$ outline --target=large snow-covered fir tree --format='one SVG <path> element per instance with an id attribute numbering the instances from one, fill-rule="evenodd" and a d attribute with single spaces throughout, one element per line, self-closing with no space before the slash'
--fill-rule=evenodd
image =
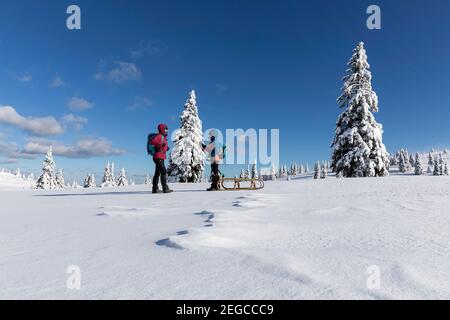
<path id="1" fill-rule="evenodd" d="M 199 117 L 197 108 L 195 91 L 192 90 L 189 97 L 184 106 L 184 109 L 181 115 L 181 127 L 178 134 L 172 151 L 170 155 L 170 161 L 168 171 L 169 175 L 177 177 L 180 182 L 201 182 L 204 169 L 205 154 L 202 149 L 203 134 L 202 127 L 202 123 Z"/>
<path id="2" fill-rule="evenodd" d="M 38 189 L 54 189 L 58 188 L 58 186 L 56 178 L 55 167 L 56 167 L 52 152 L 52 146 L 50 146 L 43 163 L 42 169 L 42 173 L 36 182 L 36 186 L 34 186 Z"/>
<path id="3" fill-rule="evenodd" d="M 374 112 L 378 112 L 378 98 L 376 94 L 372 89 L 370 67 L 367 61 L 367 57 L 364 45 L 361 41 L 354 50 L 351 58 L 348 63 L 349 68 L 343 79 L 344 83 L 341 96 L 337 100 L 340 107 L 345 109 L 338 118 L 336 125 L 335 135 L 332 145 L 333 150 L 331 168 L 335 172 L 337 177 L 363 177 L 384 176 L 388 175 L 389 156 L 382 141 L 382 125 L 377 123 L 373 115 Z"/>

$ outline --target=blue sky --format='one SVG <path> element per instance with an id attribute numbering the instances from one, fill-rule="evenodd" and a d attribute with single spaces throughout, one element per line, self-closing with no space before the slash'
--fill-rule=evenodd
<path id="1" fill-rule="evenodd" d="M 373 76 L 373 86 L 379 97 L 380 111 L 375 118 L 384 125 L 384 142 L 391 153 L 402 146 L 414 151 L 428 150 L 432 146 L 448 146 L 450 106 L 450 44 L 447 39 L 450 32 L 450 2 L 446 1 L 313 1 L 91 1 L 1 1 L 0 8 L 0 105 L 12 107 L 7 115 L 9 123 L 0 122 L 0 167 L 39 172 L 43 155 L 28 155 L 26 149 L 36 152 L 51 140 L 62 152 L 55 159 L 69 178 L 82 177 L 88 172 L 101 173 L 108 159 L 135 175 L 153 171 L 153 164 L 144 151 L 146 136 L 162 121 L 172 129 L 179 127 L 178 119 L 189 90 L 196 89 L 199 112 L 205 128 L 280 128 L 280 162 L 310 162 L 329 158 L 335 123 L 340 111 L 334 100 L 339 96 L 346 64 L 356 43 L 364 40 Z M 82 30 L 69 31 L 66 27 L 66 8 L 71 4 L 79 4 L 82 14 Z M 366 8 L 372 4 L 380 5 L 382 15 L 382 30 L 366 29 Z M 28 120 L 47 117 L 44 130 Z M 233 175 L 240 167 L 230 167 L 224 171 Z"/>

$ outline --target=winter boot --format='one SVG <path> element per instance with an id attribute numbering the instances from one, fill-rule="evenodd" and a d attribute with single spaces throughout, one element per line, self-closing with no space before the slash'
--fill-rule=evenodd
<path id="1" fill-rule="evenodd" d="M 207 191 L 217 191 L 219 190 L 219 186 L 220 176 L 219 174 L 214 174 L 212 178 L 212 183 L 210 187 L 210 188 L 207 189 Z"/>
<path id="2" fill-rule="evenodd" d="M 157 186 L 155 187 L 153 187 L 152 190 L 152 194 L 154 194 L 161 193 L 161 189 L 160 191 Z"/>
<path id="3" fill-rule="evenodd" d="M 172 190 L 166 185 L 163 189 L 163 192 L 166 193 L 171 193 L 174 191 Z"/>

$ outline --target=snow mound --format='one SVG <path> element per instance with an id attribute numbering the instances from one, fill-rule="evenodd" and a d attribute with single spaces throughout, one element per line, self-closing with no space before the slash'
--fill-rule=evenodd
<path id="1" fill-rule="evenodd" d="M 5 172 L 0 172 L 0 191 L 16 190 L 31 189 L 33 188 L 34 184 L 34 182 L 23 178 L 20 176 Z"/>

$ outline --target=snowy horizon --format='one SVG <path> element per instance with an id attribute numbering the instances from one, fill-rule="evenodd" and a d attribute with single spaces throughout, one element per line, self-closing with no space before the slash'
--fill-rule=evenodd
<path id="1" fill-rule="evenodd" d="M 330 160 L 334 126 L 340 111 L 336 102 L 351 51 L 359 41 L 364 41 L 371 67 L 373 89 L 378 93 L 380 110 L 376 116 L 384 131 L 383 142 L 390 153 L 402 148 L 423 152 L 450 147 L 450 131 L 448 127 L 450 92 L 438 89 L 447 82 L 445 73 L 435 72 L 437 65 L 442 71 L 450 68 L 448 57 L 450 45 L 439 38 L 450 26 L 445 16 L 449 2 L 437 1 L 431 6 L 423 6 L 420 1 L 410 1 L 406 15 L 402 4 L 383 1 L 377 3 L 383 11 L 381 31 L 366 28 L 367 6 L 359 1 L 350 1 L 344 6 L 337 2 L 319 1 L 307 4 L 301 1 L 265 2 L 256 7 L 250 4 L 225 1 L 201 1 L 193 5 L 177 1 L 175 11 L 166 3 L 118 2 L 108 5 L 108 11 L 98 1 L 78 1 L 83 14 L 82 30 L 67 30 L 65 4 L 46 1 L 21 0 L 1 7 L 0 14 L 3 33 L 0 38 L 0 48 L 3 57 L 0 69 L 0 167 L 38 174 L 47 148 L 52 143 L 58 167 L 64 170 L 68 180 L 82 180 L 89 171 L 99 176 L 109 160 L 138 180 L 153 172 L 153 163 L 144 150 L 146 135 L 155 131 L 158 123 L 168 123 L 171 132 L 180 126 L 179 119 L 188 91 L 196 89 L 199 114 L 205 128 L 280 129 L 280 164 L 301 163 L 312 166 L 317 160 Z M 221 168 L 229 176 L 238 175 L 243 166 L 228 166 Z M 182 17 L 187 14 L 193 16 L 186 29 Z M 120 42 L 108 35 L 113 31 L 121 36 Z M 417 51 L 418 47 L 435 49 Z M 33 35 L 29 31 L 29 25 L 33 25 Z"/>

